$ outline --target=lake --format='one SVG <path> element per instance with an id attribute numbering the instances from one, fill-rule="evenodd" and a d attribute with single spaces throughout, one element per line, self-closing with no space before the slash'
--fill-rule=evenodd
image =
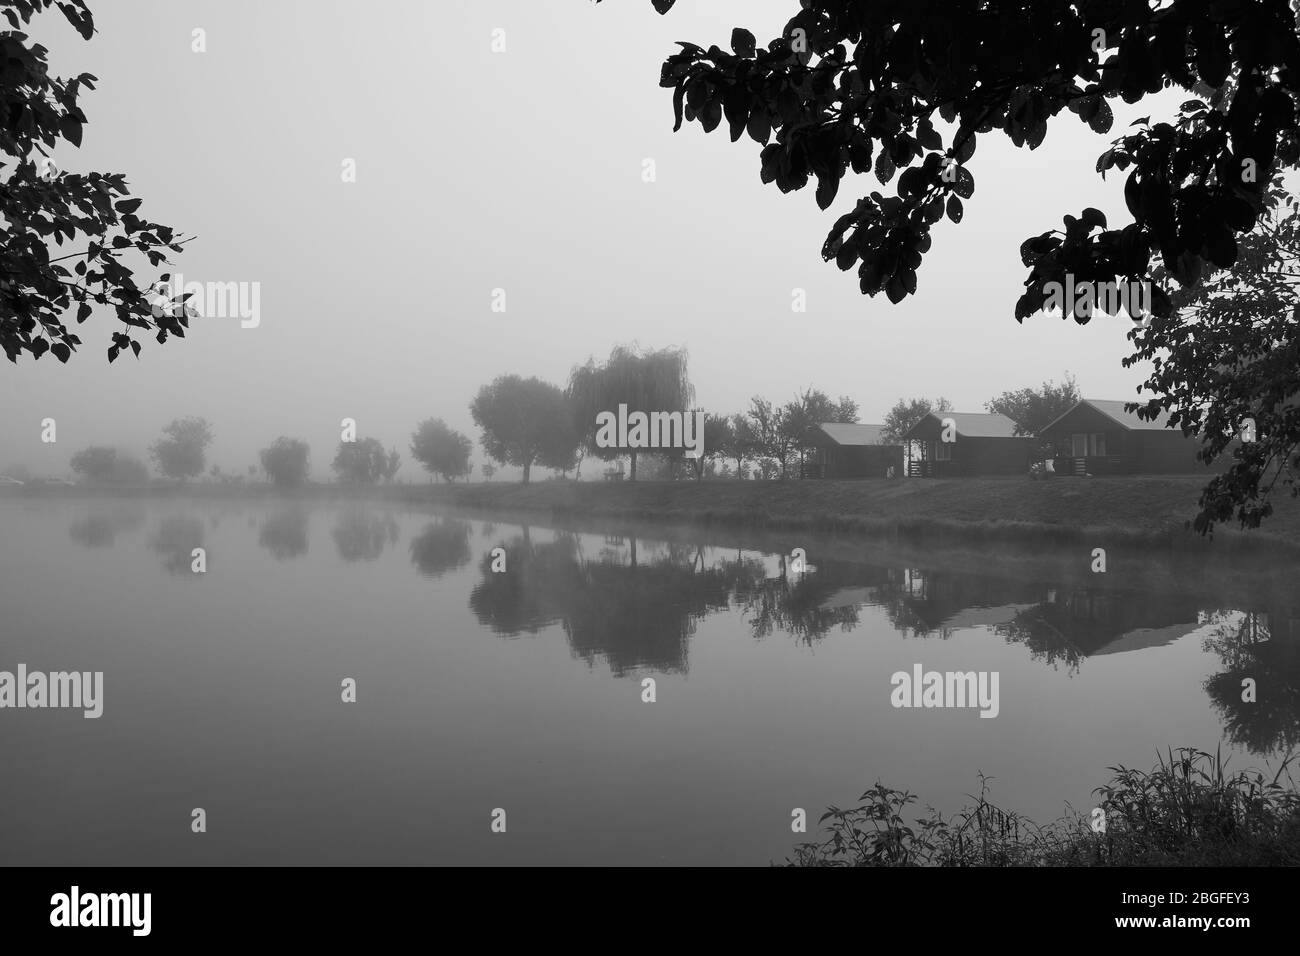
<path id="1" fill-rule="evenodd" d="M 558 528 L 505 516 L 485 520 L 384 502 L 0 497 L 0 670 L 103 672 L 103 716 L 90 720 L 74 709 L 0 709 L 0 864 L 742 864 L 781 862 L 804 837 L 791 832 L 792 810 L 805 808 L 811 829 L 827 804 L 848 805 L 877 781 L 918 794 L 917 815 L 929 804 L 951 814 L 989 777 L 991 800 L 1046 824 L 1071 806 L 1086 811 L 1115 764 L 1148 768 L 1166 746 L 1223 747 L 1232 768 L 1270 767 L 1300 739 L 1300 605 L 1286 570 L 1260 576 L 1117 551 L 1097 574 L 1091 553 L 1038 555 L 1006 549 L 981 553 L 884 541 L 654 526 Z M 998 673 L 999 708 L 991 720 L 972 708 L 895 708 L 890 675 L 924 671 Z M 1241 701 L 1243 678 L 1256 681 L 1258 702 Z M 206 833 L 191 832 L 193 809 L 206 811 Z M 205 549 L 206 571 L 193 572 L 193 549 Z M 505 810 L 505 833 L 492 832 L 494 810 Z M 355 680 L 355 703 L 342 700 L 344 680 Z"/>

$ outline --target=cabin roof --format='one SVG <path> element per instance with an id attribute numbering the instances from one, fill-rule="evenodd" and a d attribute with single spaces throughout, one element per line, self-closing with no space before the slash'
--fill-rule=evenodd
<path id="1" fill-rule="evenodd" d="M 882 444 L 882 437 L 883 425 L 876 424 L 826 422 L 818 423 L 816 427 L 822 431 L 826 436 L 838 445 L 845 446 L 862 446 Z"/>
<path id="2" fill-rule="evenodd" d="M 1115 400 L 1083 399 L 1041 430 L 1046 432 L 1083 405 L 1087 405 L 1114 421 L 1122 428 L 1129 431 L 1142 430 L 1164 431 L 1168 427 L 1159 420 L 1147 421 L 1139 418 L 1136 413 L 1125 411 L 1126 400 Z"/>
<path id="3" fill-rule="evenodd" d="M 910 435 L 928 419 L 933 418 L 941 424 L 944 419 L 952 419 L 958 435 L 970 438 L 1016 438 L 1014 422 L 1005 416 L 995 413 L 930 412 L 908 430 L 907 435 Z"/>

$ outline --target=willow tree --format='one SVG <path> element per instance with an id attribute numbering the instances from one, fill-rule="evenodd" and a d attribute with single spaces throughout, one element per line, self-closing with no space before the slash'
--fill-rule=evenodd
<path id="1" fill-rule="evenodd" d="M 688 377 L 688 355 L 684 349 L 668 348 L 643 352 L 634 346 L 615 346 L 605 364 L 599 365 L 592 359 L 572 370 L 567 391 L 584 447 L 592 454 L 607 461 L 626 455 L 630 457 L 632 481 L 636 479 L 638 449 L 624 446 L 599 447 L 596 442 L 598 413 L 604 412 L 617 413 L 620 405 L 626 405 L 628 412 L 662 412 L 687 414 L 695 395 Z"/>

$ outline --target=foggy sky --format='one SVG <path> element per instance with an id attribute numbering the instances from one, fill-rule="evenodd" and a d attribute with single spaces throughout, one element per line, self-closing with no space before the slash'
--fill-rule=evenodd
<path id="1" fill-rule="evenodd" d="M 732 26 L 747 25 L 766 44 L 798 6 L 793 0 L 685 0 L 663 18 L 644 0 L 498 0 L 470 3 L 356 0 L 91 0 L 99 34 L 83 42 L 55 11 L 38 17 L 33 34 L 49 46 L 56 73 L 92 72 L 101 82 L 81 100 L 89 120 L 82 149 L 55 154 L 62 169 L 126 173 L 146 217 L 198 237 L 171 267 L 189 280 L 261 282 L 261 326 L 245 330 L 236 319 L 195 320 L 188 337 L 106 363 L 112 313 L 98 313 L 79 330 L 86 346 L 64 367 L 49 356 L 0 370 L 0 469 L 18 461 L 38 472 L 63 473 L 71 454 L 91 443 L 117 444 L 141 455 L 171 418 L 202 414 L 215 426 L 208 462 L 241 473 L 278 434 L 310 442 L 313 478 L 327 479 L 342 417 L 403 454 L 402 478 L 426 480 L 408 452 L 410 433 L 423 418 L 440 417 L 475 439 L 475 478 L 484 459 L 467 406 L 479 387 L 502 373 L 532 374 L 562 385 L 572 367 L 621 343 L 687 347 L 699 405 L 720 414 L 743 410 L 755 393 L 782 403 L 809 385 L 857 400 L 863 421 L 878 422 L 898 397 L 944 395 L 961 411 L 978 411 L 997 393 L 1074 373 L 1085 397 L 1132 399 L 1145 367 L 1123 370 L 1128 320 L 1099 317 L 1086 327 L 1039 315 L 1017 325 L 1012 313 L 1027 271 L 1018 260 L 1019 243 L 1090 205 L 1125 223 L 1121 175 L 1102 182 L 1094 160 L 1135 116 L 1161 113 L 1153 104 L 1119 104 L 1112 134 L 1097 136 L 1069 112 L 1056 117 L 1038 151 L 1017 150 L 999 134 L 982 135 L 970 166 L 977 184 L 962 224 L 938 223 L 914 296 L 897 306 L 859 294 L 856 275 L 821 261 L 820 247 L 835 218 L 878 185 L 873 176 L 847 176 L 831 211 L 818 211 L 810 188 L 787 196 L 759 181 L 758 145 L 690 124 L 674 135 L 670 91 L 658 88 L 659 65 L 678 39 L 727 47 Z M 40 421 L 58 421 L 57 445 L 40 444 Z M 792 289 L 806 289 L 808 313 L 791 313 Z M 508 293 L 505 315 L 489 310 L 495 287 Z M 190 51 L 194 28 L 206 30 L 207 53 Z M 340 181 L 345 157 L 357 162 L 357 183 Z M 507 52 L 490 52 L 495 28 L 505 29 Z M 656 161 L 657 182 L 641 181 L 646 158 Z"/>

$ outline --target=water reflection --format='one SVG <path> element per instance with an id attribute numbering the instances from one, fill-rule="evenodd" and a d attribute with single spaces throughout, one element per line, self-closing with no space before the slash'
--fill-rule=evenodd
<path id="1" fill-rule="evenodd" d="M 192 569 L 193 550 L 203 546 L 205 530 L 203 520 L 187 515 L 168 515 L 161 519 L 157 529 L 149 542 L 149 548 L 162 558 L 164 568 L 171 574 L 191 573 Z"/>
<path id="2" fill-rule="evenodd" d="M 1075 672 L 1086 657 L 1127 652 L 1171 643 L 1201 627 L 1198 603 L 1187 595 L 1163 595 L 1137 591 L 1105 591 L 1083 587 L 1065 588 L 1040 587 L 1041 599 L 1028 607 L 1017 608 L 1012 619 L 994 627 L 1008 642 L 1025 646 L 1032 658 L 1052 666 L 1063 665 Z"/>
<path id="3" fill-rule="evenodd" d="M 859 609 L 866 603 L 876 603 L 875 592 L 882 582 L 876 570 L 848 562 L 831 560 L 820 561 L 815 569 L 802 572 L 791 569 L 792 562 L 784 555 L 778 557 L 775 575 L 769 577 L 763 564 L 739 555 L 724 562 L 733 568 L 744 612 L 754 637 L 761 640 L 779 630 L 810 646 L 836 629 L 847 633 L 859 624 Z"/>
<path id="4" fill-rule="evenodd" d="M 373 561 L 381 555 L 387 545 L 396 543 L 400 533 L 398 524 L 390 514 L 371 511 L 363 508 L 351 508 L 342 513 L 332 533 L 340 558 L 346 562 Z"/>
<path id="5" fill-rule="evenodd" d="M 616 677 L 638 668 L 684 673 L 688 668 L 690 640 L 703 617 L 728 610 L 737 611 L 755 640 L 782 633 L 805 645 L 860 627 L 864 608 L 878 608 L 895 631 L 906 637 L 947 639 L 964 629 L 982 629 L 1026 650 L 1030 659 L 1075 675 L 1087 659 L 1161 648 L 1214 624 L 1204 647 L 1222 658 L 1224 670 L 1204 685 L 1234 745 L 1268 755 L 1300 744 L 1300 611 L 1285 606 L 1250 612 L 1206 610 L 1204 593 L 1085 586 L 1067 582 L 822 558 L 806 573 L 795 572 L 786 556 L 650 541 L 627 535 L 584 536 L 557 533 L 553 540 L 535 542 L 526 533 L 503 542 L 506 572 L 494 572 L 490 547 L 479 562 L 480 577 L 468 602 L 478 621 L 500 636 L 534 635 L 555 624 L 561 627 L 573 654 L 588 663 L 603 659 Z M 1259 703 L 1243 703 L 1241 680 L 1248 676 L 1257 681 Z M 1268 622 L 1284 621 L 1287 640 L 1274 637 Z"/>
<path id="6" fill-rule="evenodd" d="M 472 591 L 469 604 L 481 623 L 499 634 L 537 633 L 551 623 L 561 624 L 573 655 L 590 664 L 602 659 L 616 677 L 645 666 L 664 672 L 686 672 L 689 643 L 699 619 L 709 613 L 730 607 L 736 591 L 736 565 L 704 566 L 704 548 L 665 544 L 649 557 L 639 551 L 637 539 L 611 541 L 591 560 L 584 559 L 579 538 L 562 534 L 550 543 L 533 543 L 526 534 L 504 544 L 507 572 L 493 572 L 491 552 L 481 562 L 482 581 Z"/>
<path id="7" fill-rule="evenodd" d="M 75 543 L 88 548 L 99 548 L 112 546 L 119 534 L 132 532 L 143 526 L 145 522 L 144 512 L 122 510 L 112 512 L 87 514 L 73 521 L 69 528 L 69 536 Z"/>
<path id="8" fill-rule="evenodd" d="M 481 626 L 502 638 L 559 630 L 574 658 L 622 676 L 641 669 L 686 674 L 699 622 L 712 615 L 730 615 L 753 641 L 779 636 L 810 647 L 838 633 L 890 631 L 907 639 L 944 640 L 973 629 L 1023 649 L 1028 659 L 1076 677 L 1092 659 L 1161 650 L 1195 634 L 1208 658 L 1202 688 L 1231 746 L 1266 757 L 1300 747 L 1300 612 L 1284 579 L 1257 589 L 1222 584 L 1215 570 L 1185 581 L 1169 567 L 1162 583 L 1149 586 L 1125 579 L 1109 582 L 1040 570 L 1027 574 L 995 561 L 963 566 L 939 554 L 903 559 L 886 550 L 858 560 L 852 550 L 810 555 L 815 564 L 804 572 L 770 548 L 728 548 L 621 532 L 594 534 L 546 531 L 421 514 L 414 519 L 362 506 L 340 511 L 332 535 L 343 562 L 373 561 L 400 540 L 402 523 L 411 527 L 410 560 L 418 574 L 439 579 L 479 561 L 462 579 L 470 610 Z M 210 527 L 221 528 L 211 511 L 163 516 L 146 542 L 171 574 L 186 574 Z M 292 503 L 250 517 L 258 545 L 282 562 L 308 555 L 310 505 Z M 68 537 L 81 547 L 103 549 L 144 524 L 145 512 L 111 505 L 79 516 L 68 527 Z M 215 535 L 242 535 L 241 510 Z M 504 549 L 504 572 L 495 557 L 495 547 Z M 1253 699 L 1242 686 L 1253 681 Z"/>
<path id="9" fill-rule="evenodd" d="M 435 578 L 469 563 L 472 558 L 469 541 L 470 527 L 466 522 L 450 519 L 444 519 L 428 524 L 422 533 L 411 541 L 411 560 L 421 574 Z"/>
<path id="10" fill-rule="evenodd" d="M 561 595 L 575 591 L 580 573 L 577 558 L 577 540 L 572 536 L 562 536 L 554 542 L 535 544 L 522 536 L 499 544 L 504 552 L 504 572 L 491 570 L 494 564 L 500 565 L 489 550 L 480 563 L 482 579 L 473 589 L 469 598 L 469 606 L 480 623 L 499 635 L 517 636 L 523 633 L 535 634 L 563 619 L 565 606 Z"/>
<path id="11" fill-rule="evenodd" d="M 1222 719 L 1226 737 L 1238 747 L 1263 755 L 1287 751 L 1300 745 L 1300 610 L 1275 606 L 1264 612 L 1218 612 L 1212 616 L 1215 626 L 1202 643 L 1206 650 L 1217 655 L 1224 670 L 1205 680 L 1205 691 Z M 1254 681 L 1252 693 L 1247 682 Z"/>
<path id="12" fill-rule="evenodd" d="M 447 517 L 405 502 L 334 503 L 305 496 L 232 503 L 182 498 L 0 501 L 4 635 L 16 659 L 83 662 L 118 675 L 120 735 L 95 735 L 108 779 L 89 796 L 60 786 L 60 770 L 81 758 L 78 741 L 48 720 L 16 737 L 25 774 L 15 812 L 42 822 L 19 835 L 20 859 L 79 863 L 104 837 L 93 831 L 107 793 L 113 820 L 137 822 L 112 845 L 151 849 L 153 862 L 193 861 L 193 847 L 153 832 L 172 796 L 140 783 L 137 769 L 191 751 L 204 793 L 239 813 L 249 780 L 277 780 L 275 790 L 229 828 L 238 846 L 206 862 L 271 861 L 288 846 L 319 853 L 308 862 L 359 862 L 316 838 L 337 824 L 339 805 L 303 817 L 336 782 L 339 760 L 359 767 L 346 809 L 382 808 L 352 816 L 366 862 L 418 863 L 431 845 L 453 862 L 482 860 L 482 843 L 459 824 L 484 803 L 551 808 L 598 796 L 590 830 L 573 829 L 587 813 L 560 818 L 555 838 L 509 861 L 755 863 L 789 852 L 763 793 L 784 786 L 801 805 L 825 806 L 865 779 L 903 785 L 952 810 L 981 770 L 1001 777 L 1032 817 L 1050 820 L 1066 801 L 1087 800 L 1109 765 L 1145 765 L 1154 745 L 1222 747 L 1237 768 L 1261 765 L 1300 745 L 1300 616 L 1293 569 L 1143 556 L 1094 576 L 1076 553 L 957 549 L 861 538 L 591 522 L 578 532 Z M 995 723 L 968 712 L 895 714 L 889 703 L 889 674 L 916 661 L 937 669 L 998 669 L 1004 705 Z M 315 733 L 337 719 L 337 681 L 369 660 L 383 697 L 361 733 Z M 160 673 L 210 674 L 221 692 L 186 699 L 187 721 L 159 720 L 172 703 Z M 185 586 L 158 590 L 159 565 L 188 578 L 195 546 L 209 550 L 202 596 Z M 230 747 L 232 714 L 240 740 L 280 728 L 294 754 L 294 774 L 283 774 L 283 747 Z M 639 677 L 687 673 L 659 688 L 669 712 L 640 705 Z M 802 573 L 787 555 L 798 542 L 813 564 Z M 277 820 L 277 841 L 264 841 L 268 812 Z M 778 845 L 756 851 L 755 836 L 767 831 Z M 447 814 L 421 814 L 432 793 Z M 614 817 L 638 819 L 637 827 L 608 828 Z M 505 571 L 494 571 L 493 548 L 503 548 Z"/>
<path id="13" fill-rule="evenodd" d="M 299 507 L 289 507 L 271 514 L 263 523 L 259 532 L 259 544 L 266 549 L 278 560 L 290 560 L 308 552 L 308 514 Z"/>

